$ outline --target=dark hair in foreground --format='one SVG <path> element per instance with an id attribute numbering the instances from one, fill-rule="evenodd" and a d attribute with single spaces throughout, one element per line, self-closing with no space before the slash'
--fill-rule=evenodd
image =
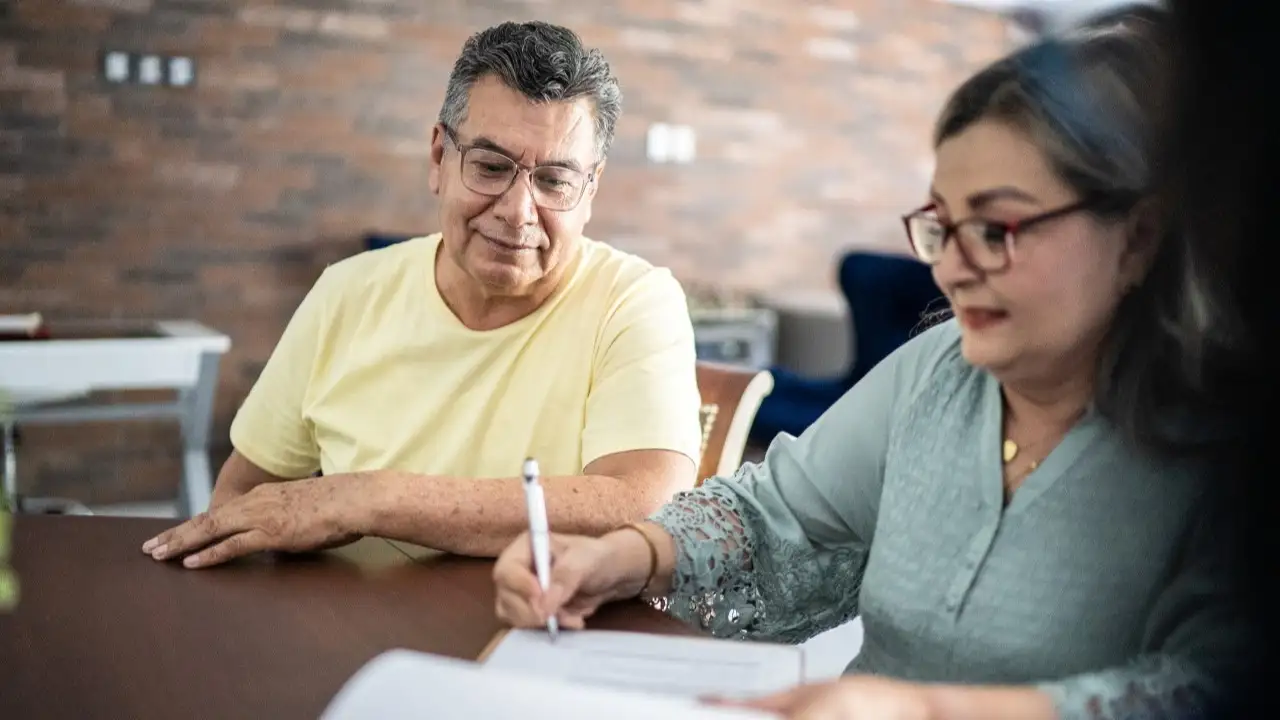
<path id="1" fill-rule="evenodd" d="M 933 142 L 940 144 L 981 120 L 998 120 L 1022 131 L 1044 152 L 1055 172 L 1083 198 L 1094 200 L 1093 213 L 1121 220 L 1142 203 L 1155 204 L 1158 146 L 1168 105 L 1168 57 L 1162 24 L 1133 22 L 1085 28 L 1034 43 L 978 72 L 952 94 L 938 118 Z M 1133 441 L 1154 451 L 1171 452 L 1195 447 L 1183 418 L 1205 399 L 1205 367 L 1211 353 L 1215 296 L 1199 273 L 1181 232 L 1164 227 L 1148 276 L 1122 299 L 1102 350 L 1095 393 L 1096 407 Z"/>
<path id="2" fill-rule="evenodd" d="M 466 118 L 470 91 L 475 82 L 486 75 L 492 75 L 533 102 L 566 102 L 585 97 L 591 100 L 594 109 L 596 145 L 599 160 L 607 155 L 621 110 L 622 95 L 616 79 L 600 50 L 585 48 L 579 37 L 569 29 L 543 22 L 506 22 L 472 35 L 465 43 L 451 73 L 438 120 L 448 127 L 457 129 Z"/>
<path id="3" fill-rule="evenodd" d="M 1232 678 L 1234 706 L 1205 716 L 1228 718 L 1272 717 L 1276 712 L 1275 668 L 1280 666 L 1280 578 L 1274 567 L 1280 554 L 1280 524 L 1276 520 L 1276 440 L 1273 430 L 1280 407 L 1275 356 L 1265 351 L 1268 336 L 1277 334 L 1279 312 L 1274 250 L 1280 189 L 1280 104 L 1273 99 L 1275 78 L 1280 76 L 1280 56 L 1275 51 L 1275 27 L 1268 4 L 1215 0 L 1172 0 L 1176 79 L 1171 129 L 1165 148 L 1165 193 L 1176 222 L 1184 229 L 1195 262 L 1222 288 L 1228 289 L 1231 311 L 1213 319 L 1238 325 L 1246 341 L 1216 378 L 1215 388 L 1227 404 L 1233 422 L 1243 430 L 1214 475 L 1214 492 L 1227 504 L 1232 525 L 1216 543 L 1231 543 L 1234 578 L 1240 585 L 1251 632 L 1261 653 L 1248 659 L 1246 669 Z"/>

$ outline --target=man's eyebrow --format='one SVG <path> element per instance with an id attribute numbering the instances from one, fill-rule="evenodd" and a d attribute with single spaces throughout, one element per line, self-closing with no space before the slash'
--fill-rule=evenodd
<path id="1" fill-rule="evenodd" d="M 472 146 L 497 152 L 513 159 L 517 154 L 505 148 L 496 142 L 484 136 L 480 136 L 468 143 Z M 571 159 L 553 159 L 539 164 L 545 166 L 561 167 L 567 169 L 582 172 L 582 165 L 575 160 Z"/>

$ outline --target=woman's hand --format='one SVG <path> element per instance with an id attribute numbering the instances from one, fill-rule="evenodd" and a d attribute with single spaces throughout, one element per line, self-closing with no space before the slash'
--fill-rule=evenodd
<path id="1" fill-rule="evenodd" d="M 552 560 L 551 577 L 548 591 L 543 592 L 534 571 L 529 536 L 525 532 L 498 557 L 494 571 L 496 590 L 496 613 L 498 618 L 516 627 L 543 627 L 553 613 L 562 628 L 581 629 L 589 617 L 604 603 L 633 595 L 638 592 L 645 579 L 647 565 L 636 569 L 632 551 L 621 537 L 609 536 L 598 538 L 551 534 L 550 541 Z"/>
<path id="2" fill-rule="evenodd" d="M 852 676 L 825 683 L 805 685 L 766 697 L 747 701 L 713 701 L 718 705 L 747 708 L 769 712 L 790 720 L 935 720 L 937 716 L 933 708 L 927 686 L 871 676 Z"/>

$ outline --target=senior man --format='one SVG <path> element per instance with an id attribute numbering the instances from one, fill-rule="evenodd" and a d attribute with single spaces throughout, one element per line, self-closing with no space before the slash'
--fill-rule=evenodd
<path id="1" fill-rule="evenodd" d="M 584 236 L 620 109 L 621 93 L 604 57 L 566 28 L 531 21 L 498 25 L 469 38 L 454 66 L 432 139 L 429 186 L 439 200 L 440 233 L 354 256 L 327 268 L 302 302 L 230 428 L 234 451 L 219 473 L 210 510 L 144 543 L 143 551 L 158 560 L 182 558 L 185 567 L 204 567 L 261 550 L 303 551 L 337 545 L 371 534 L 461 554 L 495 556 L 528 525 L 519 468 L 527 455 L 541 462 L 550 526 L 561 533 L 602 533 L 646 516 L 677 491 L 694 485 L 700 440 L 693 332 L 684 293 L 670 272 Z"/>

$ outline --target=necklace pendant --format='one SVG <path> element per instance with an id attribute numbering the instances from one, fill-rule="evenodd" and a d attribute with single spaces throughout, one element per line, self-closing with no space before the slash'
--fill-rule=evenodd
<path id="1" fill-rule="evenodd" d="M 1009 463 L 1017 456 L 1019 449 L 1017 443 L 1010 439 L 1005 439 L 1002 446 L 1002 457 L 1004 463 Z"/>

